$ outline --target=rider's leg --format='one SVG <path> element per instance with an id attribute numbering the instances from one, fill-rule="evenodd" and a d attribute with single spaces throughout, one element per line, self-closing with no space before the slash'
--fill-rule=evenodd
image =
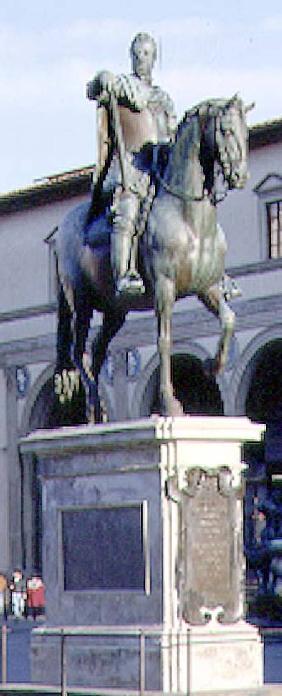
<path id="1" fill-rule="evenodd" d="M 111 263 L 114 275 L 117 293 L 120 294 L 124 292 L 143 293 L 144 289 L 143 281 L 136 268 L 136 253 L 132 252 L 133 237 L 135 230 L 135 224 L 139 209 L 140 201 L 138 195 L 130 191 L 120 193 L 117 201 L 115 201 L 114 209 L 113 230 L 111 238 Z"/>

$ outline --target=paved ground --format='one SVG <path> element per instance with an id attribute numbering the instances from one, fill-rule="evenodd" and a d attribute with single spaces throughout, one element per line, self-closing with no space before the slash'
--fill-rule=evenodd
<path id="1" fill-rule="evenodd" d="M 280 684 L 282 685 L 282 632 L 279 635 L 275 634 L 271 635 L 269 632 L 266 636 L 265 634 L 264 643 L 264 679 L 265 683 Z M 281 695 L 282 693 L 282 686 L 281 687 Z"/>
<path id="2" fill-rule="evenodd" d="M 30 648 L 30 642 L 31 630 L 36 624 L 35 622 L 28 620 L 9 619 L 7 623 L 7 682 L 18 682 L 25 683 L 31 681 L 30 668 L 30 660 L 29 656 Z M 1 666 L 0 672 L 2 677 L 2 664 Z"/>

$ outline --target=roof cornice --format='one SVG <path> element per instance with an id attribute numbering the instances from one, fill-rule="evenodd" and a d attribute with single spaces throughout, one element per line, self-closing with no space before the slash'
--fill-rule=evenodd
<path id="1" fill-rule="evenodd" d="M 91 189 L 93 166 L 89 166 L 76 170 L 52 176 L 39 181 L 27 188 L 13 191 L 0 195 L 0 215 L 3 215 L 34 207 L 42 206 L 47 204 L 85 194 L 87 194 Z"/>
<path id="2" fill-rule="evenodd" d="M 3 215 L 34 207 L 41 206 L 58 201 L 89 193 L 91 189 L 92 176 L 94 165 L 83 167 L 82 168 L 60 173 L 37 181 L 28 188 L 13 191 L 0 195 L 0 215 Z M 250 150 L 252 150 L 280 142 L 282 142 L 282 118 L 277 119 L 254 125 L 249 128 L 249 136 Z"/>
<path id="3" fill-rule="evenodd" d="M 277 119 L 252 126 L 249 130 L 250 142 L 250 149 L 252 150 L 282 141 L 282 118 Z"/>

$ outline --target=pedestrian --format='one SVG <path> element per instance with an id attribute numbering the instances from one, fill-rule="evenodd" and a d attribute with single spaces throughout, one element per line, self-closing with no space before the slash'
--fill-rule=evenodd
<path id="1" fill-rule="evenodd" d="M 45 586 L 41 577 L 39 573 L 35 571 L 32 575 L 27 582 L 27 608 L 28 614 L 32 614 L 34 621 L 38 615 L 44 613 L 45 605 Z"/>
<path id="2" fill-rule="evenodd" d="M 15 618 L 22 618 L 25 614 L 27 593 L 26 595 L 26 582 L 23 576 L 22 569 L 16 568 L 12 575 L 12 580 L 10 584 L 11 597 L 12 613 Z"/>
<path id="3" fill-rule="evenodd" d="M 1 572 L 0 573 L 0 616 L 4 616 L 5 619 L 7 619 L 7 610 L 9 603 L 9 591 L 7 578 L 5 574 Z"/>

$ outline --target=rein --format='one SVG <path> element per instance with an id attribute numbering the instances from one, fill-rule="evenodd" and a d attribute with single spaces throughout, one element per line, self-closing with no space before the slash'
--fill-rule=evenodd
<path id="1" fill-rule="evenodd" d="M 193 196 L 184 192 L 184 191 L 177 188 L 171 186 L 164 181 L 160 174 L 155 173 L 155 177 L 161 185 L 167 192 L 181 200 L 185 202 L 201 202 L 206 199 L 209 198 L 212 204 L 216 205 L 222 202 L 226 198 L 228 194 L 228 190 L 227 186 L 222 194 L 220 195 L 214 190 L 209 194 L 205 189 L 202 196 Z"/>
<path id="2" fill-rule="evenodd" d="M 188 202 L 200 202 L 204 200 L 204 199 L 208 197 L 208 193 L 204 191 L 202 196 L 193 196 L 188 193 L 186 193 L 182 190 L 172 186 L 166 183 L 162 176 L 156 171 L 154 175 L 158 181 L 165 190 L 172 195 L 183 201 Z"/>
<path id="3" fill-rule="evenodd" d="M 212 204 L 216 205 L 226 199 L 228 192 L 227 184 L 224 191 L 221 195 L 217 194 L 216 190 L 212 190 L 209 194 L 206 188 L 201 196 L 193 196 L 176 187 L 171 186 L 167 184 L 161 175 L 157 172 L 155 172 L 154 176 L 160 184 L 168 193 L 184 202 L 201 202 L 207 199 L 209 199 Z"/>

